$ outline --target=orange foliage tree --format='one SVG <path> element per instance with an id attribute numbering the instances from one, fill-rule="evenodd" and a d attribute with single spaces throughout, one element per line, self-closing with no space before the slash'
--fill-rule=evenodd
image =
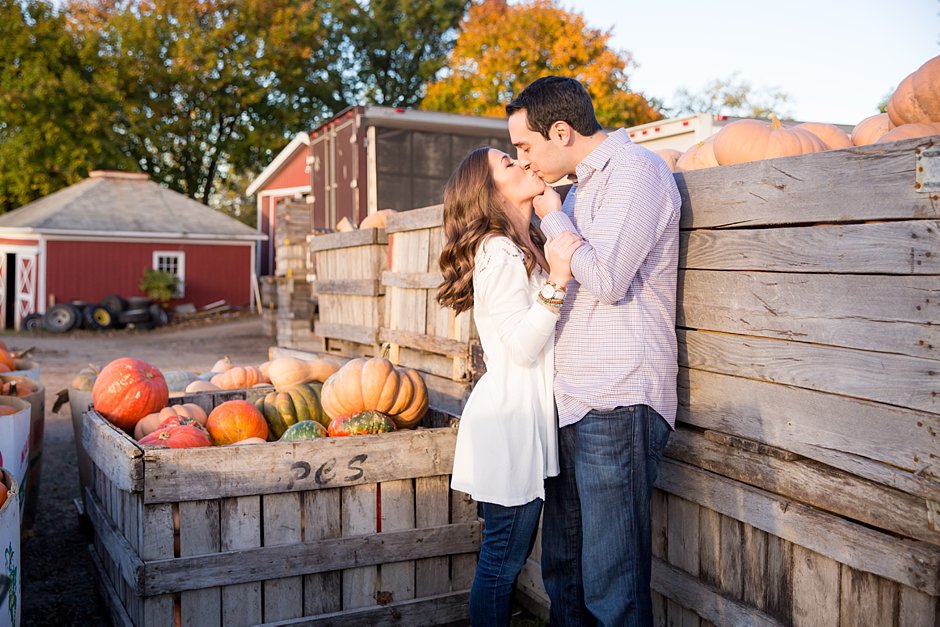
<path id="1" fill-rule="evenodd" d="M 510 6 L 505 0 L 485 0 L 471 6 L 461 25 L 461 31 L 451 55 L 446 75 L 428 85 L 427 94 L 421 105 L 421 109 L 503 117 L 505 105 L 528 84 L 542 76 L 553 74 L 571 76 L 582 82 L 592 96 L 599 122 L 608 127 L 629 126 L 657 120 L 663 117 L 642 94 L 628 90 L 628 71 L 635 66 L 630 53 L 612 50 L 608 45 L 612 32 L 588 27 L 581 14 L 561 9 L 554 0 L 527 0 Z"/>

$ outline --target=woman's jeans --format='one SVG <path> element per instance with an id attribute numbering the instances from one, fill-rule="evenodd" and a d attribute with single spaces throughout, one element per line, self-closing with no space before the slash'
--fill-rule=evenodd
<path id="1" fill-rule="evenodd" d="M 534 545 L 542 506 L 542 499 L 536 499 L 524 505 L 508 507 L 487 503 L 481 503 L 482 512 L 485 526 L 477 567 L 470 594 L 470 624 L 475 627 L 509 626 L 510 610 L 510 597 L 517 578 Z"/>
<path id="2" fill-rule="evenodd" d="M 551 626 L 556 627 L 599 625 L 618 627 L 652 624 L 652 607 L 650 591 L 651 561 L 651 536 L 650 503 L 657 467 L 671 430 L 667 422 L 649 406 L 635 405 L 608 411 L 591 411 L 577 423 L 561 428 L 559 432 L 560 475 L 546 480 L 546 499 L 542 533 L 542 571 L 544 583 L 551 602 Z"/>

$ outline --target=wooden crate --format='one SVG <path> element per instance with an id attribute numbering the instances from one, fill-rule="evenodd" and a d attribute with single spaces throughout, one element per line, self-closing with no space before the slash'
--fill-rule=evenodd
<path id="1" fill-rule="evenodd" d="M 482 355 L 471 311 L 456 315 L 452 310 L 440 307 L 436 301 L 437 289 L 442 280 L 438 262 L 443 243 L 443 206 L 438 205 L 390 215 L 386 229 L 390 238 L 390 268 L 381 276 L 386 292 L 384 323 L 380 331 L 380 340 L 390 346 L 389 358 L 395 363 L 416 369 L 431 376 L 426 377 L 433 401 L 448 398 L 459 404 L 464 403 L 482 363 Z"/>
<path id="2" fill-rule="evenodd" d="M 83 442 L 94 465 L 94 487 L 85 493 L 96 540 L 90 549 L 98 583 L 117 625 L 244 625 L 257 623 L 347 625 L 374 624 L 444 624 L 465 619 L 481 532 L 474 503 L 448 487 L 456 433 L 451 417 L 433 411 L 425 420 L 429 428 L 378 435 L 299 442 L 181 450 L 143 449 L 92 411 L 84 415 Z"/>
<path id="3" fill-rule="evenodd" d="M 305 244 L 307 236 L 313 232 L 312 223 L 312 206 L 303 201 L 299 202 L 289 199 L 277 202 L 275 209 L 275 227 L 274 242 L 275 246 L 298 244 Z"/>
<path id="4" fill-rule="evenodd" d="M 314 288 L 318 298 L 318 313 L 314 332 L 323 339 L 322 352 L 347 357 L 377 356 L 379 352 L 378 332 L 383 320 L 385 291 L 381 280 L 382 274 L 388 267 L 388 238 L 384 229 L 365 229 L 347 232 L 319 235 L 310 239 L 310 250 L 318 269 Z"/>
<path id="5" fill-rule="evenodd" d="M 677 317 L 680 365 L 678 430 L 672 435 L 659 475 L 653 507 L 654 551 L 653 584 L 657 624 L 901 626 L 940 625 L 940 332 L 940 193 L 917 191 L 924 185 L 918 161 L 937 151 L 935 137 L 676 174 L 683 198 Z M 520 583 L 536 608 L 546 607 L 535 554 Z"/>
<path id="6" fill-rule="evenodd" d="M 308 273 L 309 262 L 307 252 L 307 243 L 298 243 L 296 244 L 288 244 L 276 246 L 275 251 L 275 275 L 278 277 L 285 277 L 289 279 L 305 279 Z"/>

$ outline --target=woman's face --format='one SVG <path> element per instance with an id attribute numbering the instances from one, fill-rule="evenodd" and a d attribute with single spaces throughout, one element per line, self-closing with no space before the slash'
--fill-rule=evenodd
<path id="1" fill-rule="evenodd" d="M 525 170 L 505 153 L 495 149 L 489 149 L 488 155 L 489 164 L 496 189 L 512 206 L 531 205 L 531 200 L 544 192 L 545 184 L 534 172 Z"/>

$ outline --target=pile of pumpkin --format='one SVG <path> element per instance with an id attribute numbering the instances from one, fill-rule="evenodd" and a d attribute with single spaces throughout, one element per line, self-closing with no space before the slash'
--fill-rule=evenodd
<path id="1" fill-rule="evenodd" d="M 385 358 L 354 359 L 343 365 L 328 357 L 307 361 L 285 356 L 254 367 L 215 365 L 225 369 L 209 377 L 215 390 L 269 385 L 275 388 L 253 403 L 245 400 L 232 400 L 221 403 L 208 413 L 195 403 L 168 405 L 170 387 L 162 372 L 146 362 L 131 358 L 118 358 L 100 371 L 76 383 L 85 384 L 93 376 L 92 395 L 94 408 L 108 421 L 132 435 L 141 445 L 180 448 L 262 443 L 269 441 L 300 441 L 320 438 L 381 433 L 417 427 L 428 408 L 427 388 L 419 373 L 413 369 L 396 367 Z"/>
<path id="2" fill-rule="evenodd" d="M 940 56 L 931 59 L 903 80 L 892 94 L 886 112 L 868 117 L 857 124 L 850 135 L 833 124 L 804 123 L 789 127 L 783 127 L 774 115 L 769 122 L 748 119 L 732 122 L 704 141 L 693 146 L 683 153 L 673 149 L 660 149 L 654 151 L 664 159 L 672 171 L 688 171 L 713 167 L 878 143 L 884 143 L 940 134 Z"/>

